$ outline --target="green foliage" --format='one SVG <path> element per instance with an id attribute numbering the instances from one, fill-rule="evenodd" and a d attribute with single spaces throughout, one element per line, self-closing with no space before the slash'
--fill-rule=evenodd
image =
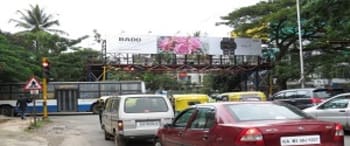
<path id="1" fill-rule="evenodd" d="M 145 82 L 146 86 L 149 90 L 154 91 L 158 89 L 172 90 L 176 90 L 180 89 L 181 85 L 177 81 L 173 74 L 162 73 L 144 72 L 134 72 L 122 71 L 118 70 L 116 71 L 108 71 L 110 75 L 109 74 L 108 80 L 141 80 Z"/>
<path id="2" fill-rule="evenodd" d="M 139 77 L 139 75 L 135 75 L 134 73 L 130 73 L 127 71 L 108 71 L 107 76 L 108 76 L 108 80 L 116 80 L 120 81 L 125 80 L 137 80 Z"/>
<path id="3" fill-rule="evenodd" d="M 66 34 L 65 32 L 55 29 L 51 29 L 52 26 L 59 26 L 58 20 L 53 20 L 53 15 L 45 13 L 44 9 L 41 9 L 38 5 L 34 6 L 31 5 L 31 8 L 23 11 L 18 11 L 21 17 L 18 20 L 14 19 L 10 19 L 10 22 L 14 22 L 17 27 L 25 28 L 25 31 L 13 34 L 0 33 L 0 81 L 5 82 L 11 82 L 24 81 L 33 76 L 42 76 L 41 67 L 41 57 L 48 57 L 51 63 L 51 74 L 50 79 L 56 80 L 69 81 L 84 80 L 85 76 L 87 61 L 89 56 L 98 56 L 99 52 L 87 50 L 80 51 L 80 48 L 74 46 L 88 37 L 86 35 L 76 39 L 69 39 L 58 35 L 57 33 L 62 34 Z M 73 50 L 77 51 L 72 53 L 63 53 L 66 51 L 71 51 Z"/>
<path id="4" fill-rule="evenodd" d="M 240 83 L 242 80 L 240 74 L 232 74 L 222 73 L 218 73 L 216 74 L 209 74 L 204 77 L 204 86 L 208 89 L 204 89 L 209 93 L 210 92 L 218 91 L 219 93 L 224 92 L 238 90 L 236 89 L 240 90 Z"/>
<path id="5" fill-rule="evenodd" d="M 161 88 L 167 90 L 176 90 L 180 88 L 180 84 L 177 81 L 173 74 L 164 74 L 158 73 L 160 74 L 149 72 L 145 72 L 143 75 L 142 80 L 145 81 L 146 85 L 146 87 L 154 91 L 154 90 L 161 89 Z"/>
<path id="6" fill-rule="evenodd" d="M 36 129 L 38 129 L 48 124 L 52 123 L 53 122 L 49 119 L 41 119 L 37 118 L 35 122 L 31 122 L 29 126 L 26 130 L 29 132 L 31 132 Z"/>
<path id="7" fill-rule="evenodd" d="M 296 4 L 295 0 L 275 0 L 273 1 L 256 3 L 256 5 L 241 8 L 232 12 L 227 16 L 221 18 L 226 21 L 221 23 L 234 28 L 234 34 L 238 36 L 249 37 L 258 37 L 274 45 L 273 47 L 279 48 L 280 52 L 276 57 L 276 61 L 274 64 L 276 73 L 275 74 L 279 81 L 284 82 L 288 80 L 299 79 L 301 76 L 297 76 L 300 64 L 299 65 L 298 33 L 297 29 Z M 304 67 L 306 76 L 313 74 L 320 74 L 325 77 L 330 76 L 334 76 L 335 73 L 330 73 L 333 71 L 326 71 L 333 65 L 349 61 L 345 60 L 342 53 L 344 49 L 349 48 L 350 23 L 349 19 L 350 15 L 350 9 L 348 9 L 350 1 L 344 0 L 314 0 L 312 1 L 301 1 L 301 15 L 302 39 L 311 42 L 308 44 L 304 44 L 303 48 L 304 56 Z M 318 52 L 322 55 L 311 55 L 315 52 Z M 290 64 L 286 65 L 285 58 Z M 338 43 L 333 41 L 346 42 L 344 43 Z M 269 52 L 265 54 L 269 57 Z M 333 59 L 335 58 L 342 58 L 340 59 Z"/>
<path id="8" fill-rule="evenodd" d="M 30 5 L 30 9 L 27 9 L 22 11 L 18 10 L 17 12 L 20 16 L 20 19 L 10 19 L 10 22 L 12 22 L 16 23 L 15 27 L 20 27 L 25 29 L 24 33 L 25 32 L 29 32 L 27 31 L 36 32 L 40 31 L 53 32 L 63 34 L 67 34 L 63 31 L 55 29 L 51 29 L 51 27 L 55 26 L 59 26 L 59 21 L 57 20 L 53 20 L 53 15 L 45 13 L 44 9 L 40 9 L 39 5 L 32 6 L 34 5 Z"/>
<path id="9" fill-rule="evenodd" d="M 276 57 L 277 56 L 279 52 L 279 48 L 263 48 L 262 51 L 262 57 L 267 60 L 271 61 L 275 61 Z"/>
<path id="10" fill-rule="evenodd" d="M 322 28 L 322 30 L 326 35 L 324 36 L 331 40 L 347 40 L 345 39 L 349 40 L 350 36 L 350 11 L 349 9 L 350 1 L 346 0 L 313 0 L 311 1 L 307 1 L 306 5 L 305 6 L 306 11 L 305 12 L 306 14 L 311 16 L 310 22 L 311 21 L 312 21 L 324 24 L 325 27 Z"/>
<path id="11" fill-rule="evenodd" d="M 51 62 L 51 79 L 56 80 L 68 81 L 85 80 L 86 67 L 88 59 L 87 58 L 91 56 L 95 58 L 99 57 L 99 52 L 90 50 L 85 50 L 68 53 L 62 53 L 81 40 L 72 40 L 61 37 L 57 35 L 53 35 L 42 31 L 36 32 L 28 32 L 14 35 L 10 34 L 0 34 L 0 82 L 23 82 L 32 76 L 42 76 L 41 67 L 41 58 L 44 56 L 48 57 Z M 56 45 L 60 40 L 63 45 Z M 35 44 L 37 46 L 34 46 L 33 40 L 37 40 Z"/>
<path id="12" fill-rule="evenodd" d="M 89 59 L 93 58 L 97 58 L 99 56 L 99 52 L 91 50 L 81 50 L 77 51 L 68 53 L 63 53 L 56 56 L 52 56 L 48 58 L 51 64 L 51 70 L 50 68 L 51 74 L 50 72 L 52 80 L 65 81 L 81 81 L 86 80 L 86 77 L 87 67 Z"/>
<path id="13" fill-rule="evenodd" d="M 0 34 L 0 82 L 13 82 L 15 81 L 19 82 L 23 82 L 27 80 L 30 76 L 37 75 L 40 71 L 39 61 L 35 54 L 31 53 L 30 51 L 23 48 L 21 46 L 15 45 L 7 40 L 7 36 L 3 34 Z"/>

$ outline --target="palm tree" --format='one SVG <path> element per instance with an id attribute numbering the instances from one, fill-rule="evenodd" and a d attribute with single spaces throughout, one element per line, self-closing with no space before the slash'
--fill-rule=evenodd
<path id="1" fill-rule="evenodd" d="M 23 11 L 18 10 L 17 13 L 19 13 L 21 16 L 19 20 L 15 19 L 10 19 L 9 23 L 10 22 L 14 22 L 18 24 L 14 25 L 17 27 L 21 27 L 27 30 L 23 31 L 26 32 L 37 32 L 41 31 L 58 33 L 63 34 L 67 34 L 66 32 L 59 30 L 55 29 L 51 29 L 50 27 L 55 26 L 59 26 L 59 21 L 57 20 L 53 20 L 53 15 L 45 13 L 43 8 L 42 10 L 38 5 L 32 6 L 34 5 L 30 5 L 31 9 L 27 9 Z"/>

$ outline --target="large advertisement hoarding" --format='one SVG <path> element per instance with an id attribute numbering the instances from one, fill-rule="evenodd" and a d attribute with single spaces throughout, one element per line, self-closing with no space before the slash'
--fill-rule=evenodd
<path id="1" fill-rule="evenodd" d="M 195 55 L 193 54 L 202 55 L 208 54 L 209 47 L 208 46 L 208 42 L 202 40 L 198 37 L 194 37 L 176 36 L 159 36 L 158 39 L 157 43 L 158 53 L 168 53 L 173 54 L 186 55 L 190 54 Z"/>
<path id="2" fill-rule="evenodd" d="M 157 46 L 157 36 L 139 36 L 135 35 L 131 36 L 127 35 L 120 35 L 118 36 L 107 36 L 106 42 L 107 52 L 108 53 L 118 53 L 137 54 L 156 54 L 158 53 Z"/>
<path id="3" fill-rule="evenodd" d="M 261 41 L 259 40 L 247 38 L 231 38 L 209 37 L 176 36 L 128 36 L 125 35 L 121 36 L 113 36 L 107 38 L 107 53 L 117 53 L 140 54 L 157 54 L 164 53 L 169 54 L 188 55 L 192 54 L 205 55 L 257 55 L 257 56 L 261 55 Z"/>
<path id="4" fill-rule="evenodd" d="M 255 55 L 260 56 L 261 54 L 262 47 L 261 46 L 261 40 L 254 39 L 248 38 L 235 38 L 235 41 L 237 45 L 237 48 L 235 50 L 235 55 Z"/>

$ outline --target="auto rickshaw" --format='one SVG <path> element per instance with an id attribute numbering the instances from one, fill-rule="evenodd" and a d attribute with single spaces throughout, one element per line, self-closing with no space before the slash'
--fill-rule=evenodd
<path id="1" fill-rule="evenodd" d="M 216 97 L 217 100 L 226 101 L 266 101 L 267 99 L 266 95 L 262 92 L 258 91 L 243 91 L 241 92 L 228 92 L 220 94 Z"/>
<path id="2" fill-rule="evenodd" d="M 185 109 L 192 105 L 204 103 L 208 103 L 210 97 L 208 95 L 204 94 L 175 94 L 173 95 L 172 96 L 172 100 L 175 112 L 177 113 L 180 112 Z"/>

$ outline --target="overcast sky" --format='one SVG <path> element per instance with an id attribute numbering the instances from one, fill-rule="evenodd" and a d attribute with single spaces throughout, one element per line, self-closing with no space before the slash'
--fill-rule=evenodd
<path id="1" fill-rule="evenodd" d="M 34 5 L 38 3 L 40 7 L 44 8 L 46 13 L 54 14 L 55 18 L 59 20 L 61 25 L 57 28 L 69 33 L 69 38 L 76 38 L 85 35 L 93 35 L 93 29 L 95 29 L 103 35 L 118 34 L 122 33 L 126 34 L 149 35 L 190 35 L 197 31 L 208 34 L 208 36 L 228 36 L 231 29 L 225 26 L 215 26 L 215 22 L 220 21 L 220 16 L 224 16 L 241 7 L 257 4 L 260 0 L 8 0 L 2 3 L 0 10 L 0 30 L 7 32 L 16 32 L 21 29 L 14 27 L 14 23 L 8 23 L 11 18 L 17 19 L 21 16 L 16 13 L 17 10 L 30 9 L 30 4 Z M 89 43 L 85 43 L 85 45 L 94 45 Z"/>

